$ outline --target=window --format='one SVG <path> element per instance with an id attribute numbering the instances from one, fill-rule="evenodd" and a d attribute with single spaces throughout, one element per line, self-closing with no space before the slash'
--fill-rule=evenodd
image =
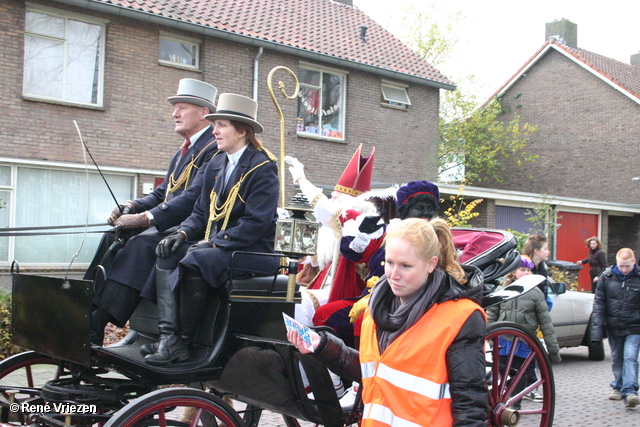
<path id="1" fill-rule="evenodd" d="M 346 88 L 346 73 L 309 67 L 301 65 L 298 76 L 300 84 L 300 90 L 298 106 L 297 133 L 303 135 L 311 135 L 320 136 L 331 139 L 344 140 L 344 111 Z"/>
<path id="2" fill-rule="evenodd" d="M 89 172 L 89 188 L 87 192 L 87 178 L 84 169 L 54 169 L 30 165 L 5 165 L 0 166 L 0 227 L 25 227 L 71 225 L 84 225 L 87 221 L 87 208 L 89 224 L 105 223 L 115 203 L 98 172 Z M 83 237 L 84 228 L 49 230 L 53 232 L 74 232 L 78 234 L 61 234 L 37 236 L 22 236 L 0 237 L 0 265 L 8 265 L 15 259 L 22 265 L 43 265 L 48 267 L 67 266 L 80 247 Z M 111 173 L 104 174 L 116 197 L 120 202 L 134 198 L 135 176 Z M 78 258 L 74 261 L 74 265 L 90 263 L 94 255 L 102 235 L 101 233 L 88 233 Z"/>
<path id="3" fill-rule="evenodd" d="M 159 63 L 166 64 L 195 69 L 199 69 L 199 50 L 200 40 L 183 37 L 166 33 L 161 30 L 159 42 Z"/>
<path id="4" fill-rule="evenodd" d="M 105 20 L 85 18 L 80 15 L 63 13 L 50 8 L 30 6 L 26 11 L 23 96 L 89 105 L 102 106 L 103 77 L 104 67 L 104 48 Z"/>
<path id="5" fill-rule="evenodd" d="M 407 91 L 408 86 L 383 80 L 382 81 L 381 88 L 382 100 L 382 104 L 406 109 L 411 103 Z"/>

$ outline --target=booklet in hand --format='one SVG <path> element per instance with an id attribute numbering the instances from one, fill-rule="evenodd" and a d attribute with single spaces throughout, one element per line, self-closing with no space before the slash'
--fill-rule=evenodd
<path id="1" fill-rule="evenodd" d="M 313 346 L 311 340 L 310 329 L 306 326 L 284 313 L 282 313 L 287 331 L 293 330 L 297 332 L 301 338 L 303 342 L 304 347 L 312 352 L 314 351 Z"/>

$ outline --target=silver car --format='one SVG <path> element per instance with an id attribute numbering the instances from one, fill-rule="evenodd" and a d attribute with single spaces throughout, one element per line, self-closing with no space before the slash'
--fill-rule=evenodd
<path id="1" fill-rule="evenodd" d="M 554 303 L 550 313 L 553 323 L 558 343 L 560 347 L 575 347 L 583 345 L 588 347 L 588 356 L 590 360 L 599 361 L 604 360 L 605 355 L 603 341 L 591 343 L 590 336 L 590 323 L 593 306 L 594 294 L 585 292 L 566 291 L 563 283 L 552 283 L 549 287 L 549 295 Z"/>

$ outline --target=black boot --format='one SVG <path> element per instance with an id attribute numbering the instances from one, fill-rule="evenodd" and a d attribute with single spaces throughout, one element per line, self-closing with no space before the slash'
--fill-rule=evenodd
<path id="1" fill-rule="evenodd" d="M 208 290 L 210 286 L 201 275 L 188 272 L 180 283 L 180 311 L 179 320 L 181 336 L 183 341 L 187 346 L 191 346 L 193 342 L 196 330 L 201 321 L 205 310 Z"/>
<path id="2" fill-rule="evenodd" d="M 92 344 L 99 346 L 103 346 L 104 336 L 104 330 L 106 326 L 112 319 L 111 315 L 101 308 L 98 308 L 91 313 L 90 326 L 90 340 Z"/>
<path id="3" fill-rule="evenodd" d="M 179 303 L 177 300 L 177 292 L 172 291 L 169 281 L 169 276 L 173 271 L 156 268 L 156 280 L 158 315 L 159 319 L 158 328 L 160 332 L 160 338 L 157 351 L 153 354 L 146 355 L 144 360 L 151 365 L 160 366 L 168 365 L 176 360 L 181 361 L 187 360 L 190 356 L 188 348 L 182 341 L 180 335 L 177 321 L 178 317 Z"/>

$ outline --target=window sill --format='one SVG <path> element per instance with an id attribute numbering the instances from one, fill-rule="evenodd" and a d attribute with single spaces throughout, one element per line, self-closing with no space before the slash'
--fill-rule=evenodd
<path id="1" fill-rule="evenodd" d="M 298 132 L 297 135 L 298 138 L 306 138 L 310 139 L 327 141 L 341 143 L 346 143 L 345 139 L 343 138 L 338 138 L 319 135 L 315 134 L 307 133 L 302 133 Z"/>
<path id="2" fill-rule="evenodd" d="M 82 104 L 59 100 L 40 98 L 33 96 L 26 95 L 22 95 L 22 99 L 26 101 L 37 102 L 65 106 L 86 109 L 102 111 L 106 111 L 106 107 L 97 105 Z"/>
<path id="3" fill-rule="evenodd" d="M 202 69 L 191 66 L 186 65 L 182 65 L 178 63 L 173 63 L 160 61 L 157 63 L 161 66 L 183 70 L 190 71 L 198 73 L 203 73 Z"/>
<path id="4" fill-rule="evenodd" d="M 408 108 L 406 107 L 388 104 L 388 103 L 381 102 L 380 105 L 382 107 L 396 110 L 408 112 Z"/>

